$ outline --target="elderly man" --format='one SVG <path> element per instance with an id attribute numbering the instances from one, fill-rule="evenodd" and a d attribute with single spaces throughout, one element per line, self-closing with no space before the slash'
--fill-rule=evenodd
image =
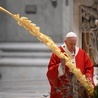
<path id="1" fill-rule="evenodd" d="M 66 61 L 63 59 L 61 59 L 53 53 L 52 54 L 48 67 L 47 75 L 51 88 L 50 98 L 88 98 L 88 95 L 85 89 L 79 82 L 76 78 L 73 73 L 70 72 L 69 68 L 65 65 Z M 93 66 L 91 61 L 87 54 L 82 49 L 78 47 L 76 47 L 77 39 L 77 35 L 73 32 L 69 32 L 66 36 L 65 41 L 64 39 L 64 44 L 60 46 L 59 47 L 61 51 L 62 52 L 66 52 L 69 56 L 71 58 L 72 64 L 73 62 L 75 66 L 81 70 L 82 74 L 84 74 L 89 81 L 94 85 L 93 78 Z"/>

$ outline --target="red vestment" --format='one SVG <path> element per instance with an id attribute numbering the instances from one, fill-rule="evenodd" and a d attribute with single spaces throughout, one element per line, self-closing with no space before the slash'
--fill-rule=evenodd
<path id="1" fill-rule="evenodd" d="M 74 98 L 72 92 L 72 88 L 73 88 L 71 84 L 73 83 L 71 83 L 72 79 L 71 81 L 72 74 L 69 70 L 69 69 L 66 65 L 65 68 L 65 74 L 59 77 L 58 78 L 59 71 L 58 73 L 58 68 L 60 64 L 60 58 L 53 53 L 52 55 L 48 66 L 47 77 L 49 81 L 51 87 L 50 98 Z M 82 73 L 83 74 L 87 77 L 88 77 L 92 79 L 92 84 L 93 82 L 93 69 L 94 71 L 93 66 L 91 62 L 91 61 L 88 56 L 88 55 L 84 52 L 85 51 L 79 48 L 79 50 L 76 56 L 75 57 L 76 67 L 80 69 Z M 65 52 L 65 51 L 60 45 L 59 49 L 60 47 L 61 52 Z M 77 98 L 81 98 L 81 97 L 77 97 Z M 82 91 L 81 87 L 80 90 Z M 82 97 L 82 98 L 84 97 L 81 95 Z"/>

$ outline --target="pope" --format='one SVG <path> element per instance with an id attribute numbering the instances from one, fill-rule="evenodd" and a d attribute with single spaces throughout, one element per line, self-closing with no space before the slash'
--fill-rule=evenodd
<path id="1" fill-rule="evenodd" d="M 48 78 L 51 90 L 50 91 L 50 98 L 87 98 L 91 97 L 89 96 L 87 91 L 86 90 L 80 83 L 76 78 L 74 74 L 71 71 L 66 65 L 66 60 L 64 59 L 60 59 L 57 55 L 56 56 L 53 52 L 49 62 L 48 67 L 47 74 L 47 78 Z M 77 35 L 73 32 L 69 32 L 65 37 L 64 44 L 60 45 L 59 47 L 62 53 L 67 53 L 70 58 L 72 63 L 73 63 L 76 68 L 80 69 L 81 73 L 86 76 L 86 79 L 94 85 L 93 77 L 93 73 L 94 69 L 93 65 L 89 57 L 86 52 L 82 49 L 78 47 L 76 47 L 77 39 Z"/>

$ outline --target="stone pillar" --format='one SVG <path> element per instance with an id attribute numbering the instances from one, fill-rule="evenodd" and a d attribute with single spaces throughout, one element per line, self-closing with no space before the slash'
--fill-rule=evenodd
<path id="1" fill-rule="evenodd" d="M 63 16 L 62 14 L 63 18 L 62 17 L 63 21 L 63 35 L 62 33 L 63 36 L 63 40 L 65 36 L 68 32 L 73 31 L 73 0 L 63 0 L 62 8 Z"/>
<path id="2" fill-rule="evenodd" d="M 6 22 L 7 24 L 6 14 L 0 11 L 0 41 L 6 41 L 6 37 L 7 27 Z M 6 0 L 0 0 L 0 6 L 4 7 L 5 9 L 6 7 Z"/>

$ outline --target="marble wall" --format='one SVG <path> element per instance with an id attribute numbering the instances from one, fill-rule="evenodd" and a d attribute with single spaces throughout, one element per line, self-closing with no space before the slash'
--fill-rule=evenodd
<path id="1" fill-rule="evenodd" d="M 40 27 L 42 33 L 43 33 L 51 37 L 55 42 L 59 43 L 63 41 L 65 34 L 69 32 L 69 31 L 73 31 L 73 0 L 69 1 L 65 0 L 57 0 L 57 5 L 55 8 L 52 4 L 51 0 L 16 0 L 6 0 L 8 1 L 5 1 L 6 7 L 5 5 L 4 7 L 2 3 L 1 6 L 2 6 L 11 12 L 11 13 L 16 14 L 20 14 L 20 16 L 24 16 L 31 20 L 34 23 L 38 26 Z M 3 22 L 2 31 L 0 34 L 0 41 L 7 42 L 38 42 L 38 39 L 34 37 L 31 36 L 28 32 L 28 31 L 17 25 L 16 21 L 9 16 L 5 14 L 5 17 L 1 18 L 3 21 L 6 20 L 4 23 Z M 34 13 L 26 13 L 26 9 L 28 5 L 34 8 L 28 9 L 32 11 L 36 10 L 36 12 Z M 2 2 L 5 0 L 1 1 L 0 2 Z M 6 19 L 5 18 L 6 16 Z"/>
<path id="2" fill-rule="evenodd" d="M 52 6 L 51 0 L 7 0 L 6 2 L 6 6 L 5 8 L 14 14 L 20 14 L 20 16 L 24 16 L 31 20 L 34 23 L 38 26 L 40 27 L 42 33 L 43 33 L 49 36 L 57 42 L 61 42 L 62 40 L 62 20 L 63 22 L 62 17 L 62 3 L 63 3 L 62 1 L 58 1 L 57 6 L 56 8 Z M 27 41 L 32 42 L 32 41 L 34 42 L 38 42 L 38 39 L 34 37 L 31 36 L 28 32 L 28 31 L 17 25 L 16 21 L 10 17 L 11 16 L 6 15 L 6 21 L 4 25 L 5 27 L 2 28 L 3 31 L 2 32 L 0 38 L 1 36 L 0 41 L 11 42 L 29 42 Z M 32 8 L 28 9 L 29 10 L 36 10 L 36 13 L 26 13 L 26 8 L 28 5 L 34 7 L 34 5 L 36 9 Z M 5 19 L 5 17 L 1 17 L 3 22 Z M 3 30 L 4 29 L 6 28 L 6 31 Z"/>

